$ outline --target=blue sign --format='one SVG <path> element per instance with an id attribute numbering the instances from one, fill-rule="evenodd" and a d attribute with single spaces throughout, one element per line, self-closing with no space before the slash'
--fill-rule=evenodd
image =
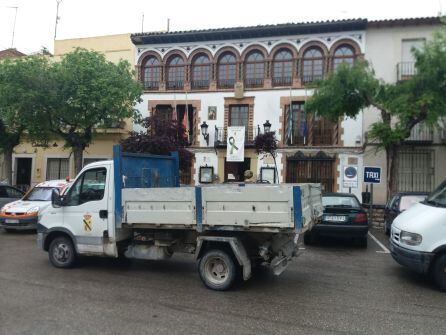
<path id="1" fill-rule="evenodd" d="M 366 167 L 368 166 L 364 167 L 364 182 L 367 183 L 375 183 L 379 184 L 381 181 L 381 167 Z"/>

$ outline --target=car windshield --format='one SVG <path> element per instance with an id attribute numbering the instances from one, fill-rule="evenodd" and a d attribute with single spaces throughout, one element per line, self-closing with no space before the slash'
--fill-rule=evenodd
<path id="1" fill-rule="evenodd" d="M 355 197 L 347 196 L 323 196 L 322 199 L 322 203 L 324 207 L 342 207 L 357 208 L 361 207 L 358 201 Z"/>
<path id="2" fill-rule="evenodd" d="M 23 200 L 32 201 L 51 201 L 52 190 L 56 190 L 58 191 L 60 190 L 56 187 L 34 187 L 23 199 Z"/>
<path id="3" fill-rule="evenodd" d="M 446 207 L 446 181 L 445 181 L 434 191 L 429 195 L 425 202 L 427 203 L 435 206 Z"/>
<path id="4" fill-rule="evenodd" d="M 417 203 L 422 201 L 426 199 L 427 195 L 404 195 L 401 197 L 400 204 L 400 210 L 406 210 L 410 207 Z"/>

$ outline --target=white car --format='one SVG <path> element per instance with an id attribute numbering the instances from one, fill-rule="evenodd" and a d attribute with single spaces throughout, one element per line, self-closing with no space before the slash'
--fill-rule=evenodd
<path id="1" fill-rule="evenodd" d="M 7 204 L 2 207 L 0 211 L 0 227 L 3 227 L 6 231 L 36 229 L 37 227 L 38 216 L 40 212 L 51 204 L 51 199 L 52 191 L 57 190 L 61 195 L 71 182 L 64 180 L 45 181 L 37 185 L 24 195 L 22 199 Z"/>

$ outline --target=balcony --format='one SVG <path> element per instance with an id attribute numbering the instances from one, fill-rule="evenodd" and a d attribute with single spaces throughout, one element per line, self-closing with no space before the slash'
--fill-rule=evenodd
<path id="1" fill-rule="evenodd" d="M 192 80 L 191 84 L 191 88 L 194 89 L 208 89 L 209 87 L 210 81 L 208 80 Z"/>
<path id="2" fill-rule="evenodd" d="M 323 74 L 318 74 L 314 73 L 316 74 L 304 75 L 303 74 L 301 80 L 303 84 L 309 84 L 323 79 Z"/>
<path id="3" fill-rule="evenodd" d="M 264 80 L 262 79 L 264 78 L 248 78 L 246 79 L 245 80 L 245 87 L 250 88 L 256 88 L 263 87 Z"/>
<path id="4" fill-rule="evenodd" d="M 146 90 L 158 90 L 159 88 L 159 81 L 144 81 L 143 83 L 145 91 Z"/>
<path id="5" fill-rule="evenodd" d="M 226 147 L 227 143 L 227 130 L 223 127 L 215 127 L 214 142 L 214 146 L 217 147 Z M 254 144 L 254 140 L 256 137 L 260 132 L 260 128 L 259 126 L 255 126 L 252 130 L 252 136 L 250 137 L 249 135 L 248 128 L 245 128 L 245 147 L 253 147 Z"/>
<path id="6" fill-rule="evenodd" d="M 397 64 L 397 81 L 402 81 L 407 80 L 414 76 L 416 72 L 415 62 L 401 62 Z"/>
<path id="7" fill-rule="evenodd" d="M 281 77 L 273 78 L 273 85 L 276 86 L 291 86 L 292 84 L 292 77 L 290 76 L 288 77 Z"/>
<path id="8" fill-rule="evenodd" d="M 218 87 L 221 88 L 234 88 L 235 82 L 236 82 L 235 79 L 219 79 L 218 82 Z"/>
<path id="9" fill-rule="evenodd" d="M 184 85 L 184 81 L 181 80 L 177 81 L 170 81 L 170 80 L 166 82 L 168 90 L 169 89 L 174 89 L 172 90 L 179 89 L 183 89 Z"/>
<path id="10" fill-rule="evenodd" d="M 419 144 L 429 144 L 433 142 L 433 129 L 429 127 L 422 123 L 418 123 L 412 128 L 410 136 L 404 140 L 406 143 Z"/>

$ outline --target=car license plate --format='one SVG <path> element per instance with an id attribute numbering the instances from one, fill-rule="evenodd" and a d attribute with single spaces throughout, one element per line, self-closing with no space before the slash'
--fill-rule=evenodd
<path id="1" fill-rule="evenodd" d="M 19 222 L 19 220 L 17 219 L 5 219 L 5 223 L 10 224 L 18 224 Z"/>
<path id="2" fill-rule="evenodd" d="M 325 221 L 336 222 L 342 222 L 346 221 L 346 216 L 340 216 L 328 215 L 324 217 Z"/>

